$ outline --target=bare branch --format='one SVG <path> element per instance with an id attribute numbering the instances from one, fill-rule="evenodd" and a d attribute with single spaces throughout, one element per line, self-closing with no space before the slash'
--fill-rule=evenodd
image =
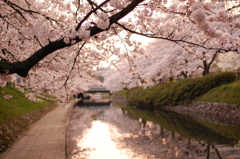
<path id="1" fill-rule="evenodd" d="M 78 0 L 78 4 L 77 9 L 75 15 L 76 13 L 76 18 L 78 13 L 78 11 L 80 8 L 80 0 Z M 77 22 L 77 18 L 76 19 L 76 24 Z"/>
<path id="2" fill-rule="evenodd" d="M 74 59 L 72 67 L 69 74 L 66 79 L 63 85 L 60 89 L 62 89 L 67 83 L 74 68 L 77 60 L 77 58 L 79 55 L 82 49 L 86 43 L 85 41 L 79 49 Z"/>
<path id="3" fill-rule="evenodd" d="M 34 35 L 34 37 L 40 46 L 43 47 L 43 46 L 36 35 Z"/>
<path id="4" fill-rule="evenodd" d="M 232 7 L 227 10 L 227 12 L 230 12 L 232 10 L 240 7 L 240 4 L 237 5 Z"/>
<path id="5" fill-rule="evenodd" d="M 11 53 L 11 52 L 4 48 L 5 49 L 2 49 L 3 54 L 7 54 L 11 56 L 14 60 L 19 61 L 15 58 L 14 54 Z"/>
<path id="6" fill-rule="evenodd" d="M 128 59 L 128 63 L 131 69 L 131 66 L 132 68 L 130 61 L 130 59 L 127 47 L 126 46 L 122 37 L 118 34 L 114 28 L 113 29 L 114 31 L 116 35 L 117 35 L 124 46 L 124 48 L 125 48 Z"/>
<path id="7" fill-rule="evenodd" d="M 43 14 L 29 9 L 25 9 L 16 4 L 11 2 L 12 1 L 6 0 L 4 0 L 5 3 L 9 5 L 12 9 L 16 10 L 20 15 L 20 17 L 21 15 L 26 22 L 27 20 L 20 11 L 21 10 L 32 15 L 34 14 L 32 13 L 40 15 L 44 17 L 46 18 L 44 19 L 48 19 L 46 20 L 57 22 L 55 23 L 59 24 L 58 21 L 50 17 Z"/>
<path id="8" fill-rule="evenodd" d="M 155 34 L 146 34 L 135 31 L 128 28 L 118 22 L 114 22 L 118 25 L 127 31 L 131 33 L 132 33 L 143 36 L 150 38 L 161 39 L 171 41 L 177 43 L 181 42 L 184 43 L 200 47 L 206 49 L 221 51 L 227 52 L 230 51 L 238 51 L 236 50 L 230 50 L 222 48 L 210 48 L 205 46 L 201 44 L 195 43 L 181 39 L 172 39 L 168 37 L 163 37 L 155 36 Z"/>

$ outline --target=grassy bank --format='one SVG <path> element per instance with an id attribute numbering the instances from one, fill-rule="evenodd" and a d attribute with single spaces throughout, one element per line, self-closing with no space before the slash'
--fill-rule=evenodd
<path id="1" fill-rule="evenodd" d="M 222 103 L 235 104 L 240 105 L 240 80 L 239 80 L 226 84 L 223 85 L 212 89 L 205 94 L 201 96 L 196 98 L 195 100 L 201 101 L 212 102 L 218 102 Z"/>
<path id="2" fill-rule="evenodd" d="M 29 100 L 25 97 L 25 93 L 16 90 L 16 89 L 9 85 L 8 84 L 5 88 L 0 87 L 0 153 L 1 153 L 11 146 L 18 138 L 18 136 L 22 135 L 28 129 L 30 125 L 38 120 L 45 114 L 55 108 L 57 104 L 54 102 L 53 98 L 46 94 L 42 94 L 41 97 L 37 97 L 37 98 L 43 100 L 40 102 L 34 102 Z M 10 95 L 13 97 L 8 99 L 4 98 L 4 96 L 8 96 Z M 26 88 L 25 91 L 27 91 Z"/>
<path id="3" fill-rule="evenodd" d="M 50 100 L 42 99 L 42 102 L 36 102 L 38 103 L 28 100 L 25 96 L 25 94 L 21 92 L 16 90 L 16 89 L 9 85 L 8 84 L 5 88 L 0 87 L 0 125 L 10 120 L 20 116 L 27 113 L 38 109 L 52 102 L 54 101 L 52 100 Z M 5 95 L 8 94 L 12 95 L 12 98 L 10 99 L 5 99 L 3 96 Z"/>
<path id="4" fill-rule="evenodd" d="M 149 87 L 145 89 L 142 87 L 138 87 L 131 89 L 126 92 L 122 91 L 119 93 L 123 93 L 127 94 L 127 100 L 133 105 L 140 107 L 154 108 L 158 108 L 162 106 L 172 105 L 172 106 L 184 104 L 188 103 L 195 99 L 202 100 L 204 97 L 202 96 L 214 88 L 219 87 L 218 89 L 222 89 L 222 92 L 218 90 L 215 91 L 216 97 L 222 98 L 223 90 L 226 90 L 227 83 L 233 82 L 236 78 L 234 73 L 227 72 L 225 73 L 205 76 L 200 78 L 186 79 L 178 81 L 174 83 L 173 82 L 169 83 L 159 84 L 153 87 Z M 240 97 L 237 97 L 236 92 L 239 91 L 239 86 L 237 89 L 236 86 L 240 83 L 236 82 L 231 85 L 236 88 L 233 93 L 226 92 L 225 98 L 229 98 L 228 101 L 232 103 L 239 104 L 235 102 Z M 212 99 L 211 102 L 221 102 L 224 100 L 217 101 L 212 97 L 210 97 Z M 209 97 L 210 96 L 208 93 L 205 97 Z M 210 101 L 210 100 L 205 98 L 205 101 Z M 229 89 L 229 91 L 233 91 L 233 89 Z M 221 93 L 221 96 L 217 95 Z M 233 98 L 230 98 L 231 95 Z"/>

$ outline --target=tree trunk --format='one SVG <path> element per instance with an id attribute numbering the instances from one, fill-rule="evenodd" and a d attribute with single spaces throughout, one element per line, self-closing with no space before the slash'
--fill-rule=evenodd
<path id="1" fill-rule="evenodd" d="M 203 61 L 203 66 L 204 64 L 203 70 L 203 74 L 202 72 L 203 76 L 210 74 L 210 66 L 212 65 L 206 63 L 208 62 L 204 61 Z"/>

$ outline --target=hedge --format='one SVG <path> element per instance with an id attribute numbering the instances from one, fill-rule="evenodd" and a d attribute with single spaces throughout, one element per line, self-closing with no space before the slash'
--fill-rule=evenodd
<path id="1" fill-rule="evenodd" d="M 191 78 L 180 80 L 176 82 L 166 83 L 162 83 L 157 85 L 153 87 L 148 87 L 145 89 L 142 87 L 136 87 L 129 90 L 128 89 L 127 95 L 127 99 L 130 103 L 139 107 L 155 107 L 157 108 L 163 106 L 169 105 L 173 106 L 183 104 L 189 103 L 195 98 L 206 93 L 207 92 L 211 89 L 226 83 L 230 83 L 236 79 L 236 77 L 235 73 L 229 72 L 223 72 L 225 73 L 221 73 L 213 75 L 207 75 L 203 77 L 197 78 Z"/>

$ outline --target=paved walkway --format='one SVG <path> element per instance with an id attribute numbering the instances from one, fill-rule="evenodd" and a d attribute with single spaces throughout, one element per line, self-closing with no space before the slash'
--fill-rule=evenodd
<path id="1" fill-rule="evenodd" d="M 0 159 L 65 159 L 65 129 L 69 108 L 77 101 L 73 100 L 74 101 L 69 102 L 65 107 L 59 106 L 47 114 L 42 118 L 31 126 L 28 132 L 25 133 L 16 143 L 0 156 Z"/>

